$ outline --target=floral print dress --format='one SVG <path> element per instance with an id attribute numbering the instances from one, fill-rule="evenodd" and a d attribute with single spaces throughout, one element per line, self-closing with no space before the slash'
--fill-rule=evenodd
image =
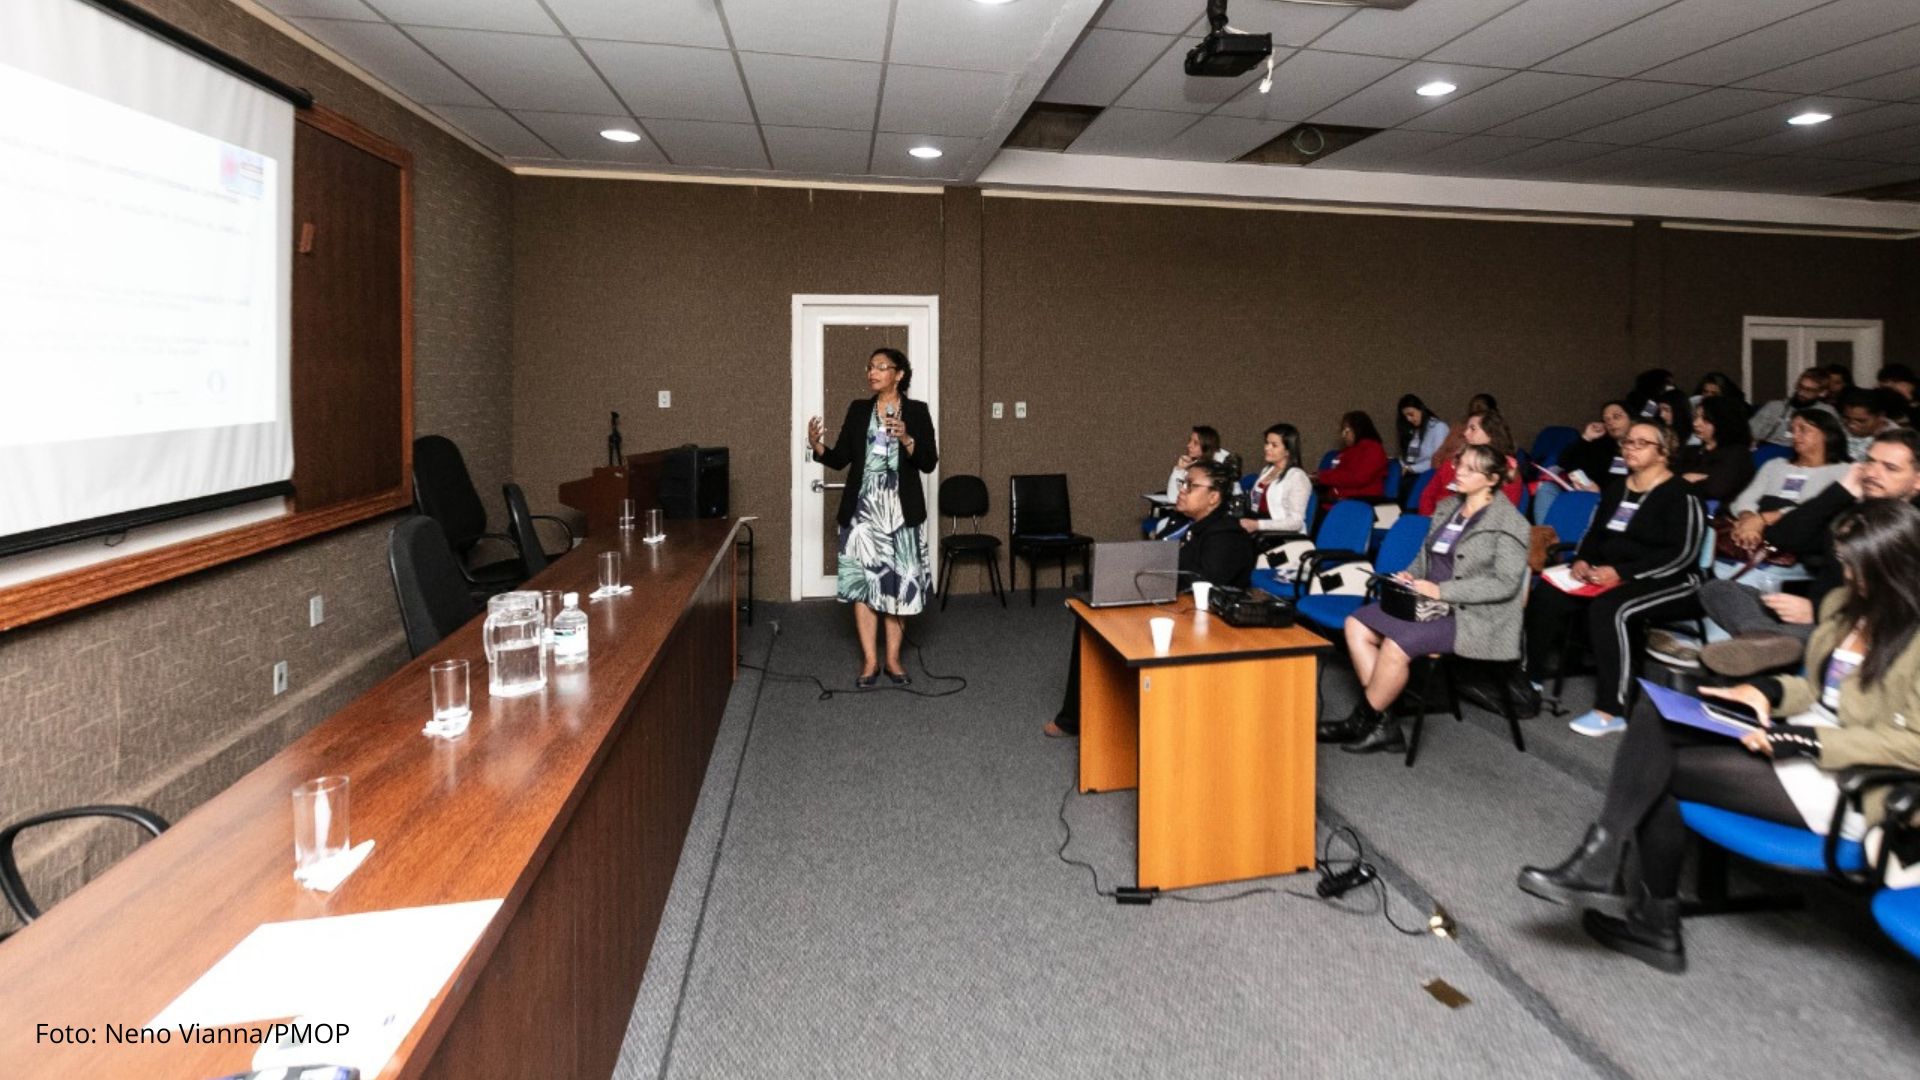
<path id="1" fill-rule="evenodd" d="M 839 529 L 836 592 L 840 601 L 865 604 L 879 613 L 904 616 L 922 612 L 930 576 L 924 525 L 906 525 L 899 496 L 901 443 L 882 428 L 877 408 L 868 428 L 863 472 L 853 522 Z"/>

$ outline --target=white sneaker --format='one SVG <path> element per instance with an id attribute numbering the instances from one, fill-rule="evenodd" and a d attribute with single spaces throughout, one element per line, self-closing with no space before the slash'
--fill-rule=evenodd
<path id="1" fill-rule="evenodd" d="M 1609 716 L 1596 710 L 1590 710 L 1569 723 L 1570 729 L 1579 734 L 1594 737 L 1598 737 L 1624 731 L 1627 725 L 1626 718 Z"/>

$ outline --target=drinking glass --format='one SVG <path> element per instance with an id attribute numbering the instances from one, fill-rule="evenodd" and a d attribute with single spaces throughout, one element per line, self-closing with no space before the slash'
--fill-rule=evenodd
<path id="1" fill-rule="evenodd" d="M 644 539 L 651 542 L 655 542 L 664 539 L 664 515 L 662 510 L 657 508 L 647 510 L 646 533 Z"/>
<path id="2" fill-rule="evenodd" d="M 465 659 L 452 659 L 434 663 L 430 669 L 432 706 L 434 720 L 452 723 L 467 719 L 471 716 L 470 701 L 469 662 Z"/>
<path id="3" fill-rule="evenodd" d="M 294 847 L 297 871 L 315 863 L 349 849 L 351 845 L 349 825 L 349 779 L 345 776 L 322 776 L 302 783 L 292 790 L 294 817 Z"/>
<path id="4" fill-rule="evenodd" d="M 618 588 L 622 583 L 622 555 L 616 551 L 608 551 L 600 554 L 598 560 L 600 589 L 609 590 Z"/>
<path id="5" fill-rule="evenodd" d="M 636 504 L 633 498 L 623 498 L 621 503 L 618 526 L 622 531 L 629 531 L 634 528 L 636 516 Z"/>

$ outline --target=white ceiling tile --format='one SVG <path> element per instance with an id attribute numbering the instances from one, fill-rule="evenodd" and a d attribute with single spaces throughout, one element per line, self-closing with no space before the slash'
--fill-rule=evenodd
<path id="1" fill-rule="evenodd" d="M 1404 10 L 1359 10 L 1314 42 L 1317 48 L 1415 59 L 1516 6 L 1520 0 L 1421 0 Z"/>
<path id="2" fill-rule="evenodd" d="M 1199 39 L 1186 39 L 1178 42 L 1152 65 L 1115 103 L 1121 107 L 1205 113 L 1232 98 L 1248 85 L 1257 84 L 1265 71 L 1264 65 L 1233 78 L 1189 77 L 1184 70 L 1184 55 Z M 1292 54 L 1291 50 L 1275 47 L 1274 59 L 1277 64 Z"/>
<path id="3" fill-rule="evenodd" d="M 1537 65 L 1546 70 L 1621 77 L 1633 75 L 1822 4 L 1829 0 L 1683 0 Z"/>
<path id="4" fill-rule="evenodd" d="M 1819 55 L 1740 81 L 1741 86 L 1797 93 L 1818 93 L 1869 80 L 1887 73 L 1911 69 L 1920 57 L 1920 27 L 1912 27 Z M 1859 94 L 1868 98 L 1879 95 Z"/>
<path id="5" fill-rule="evenodd" d="M 563 38 L 449 29 L 417 29 L 410 31 L 419 42 L 505 108 L 611 114 L 621 111 L 619 103 L 569 40 Z"/>
<path id="6" fill-rule="evenodd" d="M 288 19 L 306 17 L 366 20 L 377 20 L 381 17 L 361 0 L 260 0 L 265 8 Z"/>
<path id="7" fill-rule="evenodd" d="M 647 127 L 660 142 L 661 148 L 674 164 L 680 166 L 737 169 L 769 169 L 770 165 L 761 143 L 759 131 L 754 125 L 678 120 L 649 121 Z"/>
<path id="8" fill-rule="evenodd" d="M 1483 131 L 1608 84 L 1603 78 L 1526 71 L 1517 73 L 1474 92 L 1453 95 L 1443 104 L 1406 122 L 1404 126 L 1417 129 L 1471 133 Z"/>
<path id="9" fill-rule="evenodd" d="M 1890 184 L 1920 180 L 1920 169 L 1912 165 L 1875 166 L 1871 171 L 1834 178 L 1820 194 L 1835 194 Z"/>
<path id="10" fill-rule="evenodd" d="M 1642 183 L 1645 176 L 1663 174 L 1690 164 L 1695 155 L 1690 151 L 1644 147 L 1625 147 L 1609 153 L 1559 167 L 1542 170 L 1536 174 L 1536 179 L 1561 181 Z"/>
<path id="11" fill-rule="evenodd" d="M 1788 118 L 1822 104 L 1808 99 L 1790 99 L 1785 102 L 1649 141 L 1649 145 L 1699 150 L 1729 149 L 1770 135 L 1798 130 L 1787 123 Z"/>
<path id="12" fill-rule="evenodd" d="M 1173 41 L 1175 37 L 1097 29 L 1088 30 L 1039 96 L 1041 101 L 1107 107 Z"/>
<path id="13" fill-rule="evenodd" d="M 513 115 L 569 160 L 634 164 L 661 164 L 666 160 L 650 139 L 632 143 L 616 143 L 603 137 L 598 133 L 610 129 L 638 130 L 633 120 L 623 115 L 590 115 L 528 111 L 520 111 Z"/>
<path id="14" fill-rule="evenodd" d="M 1606 85 L 1594 91 L 1545 108 L 1491 129 L 1494 134 L 1555 138 L 1563 137 L 1698 94 L 1698 88 L 1671 84 L 1623 81 Z"/>
<path id="15" fill-rule="evenodd" d="M 1067 149 L 1068 153 L 1126 156 L 1149 156 L 1195 122 L 1194 114 L 1114 108 L 1103 111 L 1075 140 Z"/>
<path id="16" fill-rule="evenodd" d="M 567 32 L 577 37 L 727 49 L 728 44 L 714 0 L 646 0 L 642 4 L 630 0 L 544 0 Z"/>
<path id="17" fill-rule="evenodd" d="M 912 134 L 984 136 L 992 132 L 996 116 L 1008 100 L 1016 77 L 1004 74 L 911 66 L 896 63 L 888 65 L 881 100 L 879 130 Z"/>
<path id="18" fill-rule="evenodd" d="M 1790 95 L 1719 87 L 1606 124 L 1578 133 L 1581 140 L 1624 144 L 1640 144 L 1792 99 Z"/>
<path id="19" fill-rule="evenodd" d="M 1185 0 L 1110 0 L 1095 21 L 1095 25 L 1112 29 L 1150 32 L 1164 34 L 1179 34 L 1198 24 L 1203 26 L 1204 3 L 1189 3 Z"/>
<path id="20" fill-rule="evenodd" d="M 1258 92 L 1257 82 L 1218 110 L 1221 114 L 1272 119 L 1294 118 L 1313 115 L 1386 76 L 1404 65 L 1403 60 L 1301 50 L 1277 66 L 1272 92 L 1263 95 Z"/>
<path id="21" fill-rule="evenodd" d="M 1772 24 L 1643 73 L 1642 77 L 1659 80 L 1719 85 L 1736 82 L 1750 76 L 1797 62 L 1808 56 L 1851 45 L 1920 22 L 1920 5 L 1911 0 L 1839 0 Z"/>
<path id="22" fill-rule="evenodd" d="M 1492 162 L 1482 172 L 1486 174 L 1514 177 L 1525 177 L 1541 170 L 1562 166 L 1612 152 L 1615 148 L 1602 144 L 1588 144 L 1562 140 L 1540 142 Z"/>
<path id="23" fill-rule="evenodd" d="M 882 71 L 880 64 L 741 52 L 740 57 L 761 123 L 798 127 L 825 127 L 862 130 L 873 130 Z"/>
<path id="24" fill-rule="evenodd" d="M 419 47 L 398 28 L 382 23 L 313 19 L 295 19 L 296 26 L 417 103 L 428 105 L 452 104 L 488 107 L 487 99 Z"/>
<path id="25" fill-rule="evenodd" d="M 1885 101 L 1905 101 L 1920 97 L 1920 65 L 1869 79 L 1836 87 L 1832 92 L 1836 94 Z"/>
<path id="26" fill-rule="evenodd" d="M 1027 0 L 1005 5 L 988 5 L 950 0 L 898 0 L 889 57 L 890 62 L 1000 72 L 1024 72 L 1046 40 L 1048 32 L 1065 0 Z"/>
<path id="27" fill-rule="evenodd" d="M 1920 162 L 1920 133 L 1904 127 L 1897 129 L 1860 135 L 1826 144 L 1818 149 L 1821 156 L 1883 162 Z"/>
<path id="28" fill-rule="evenodd" d="M 365 0 L 392 21 L 398 24 L 555 35 L 562 32 L 537 0 Z"/>
<path id="29" fill-rule="evenodd" d="M 867 164 L 873 138 L 870 132 L 769 126 L 762 129 L 775 169 L 790 172 L 832 175 L 864 175 L 867 171 Z"/>
<path id="30" fill-rule="evenodd" d="M 1205 117 L 1163 146 L 1154 156 L 1184 160 L 1219 162 L 1231 161 L 1282 134 L 1290 125 L 1284 122 L 1214 115 Z"/>
<path id="31" fill-rule="evenodd" d="M 1910 132 L 1906 137 L 1920 142 L 1920 105 L 1906 104 L 1869 105 L 1847 102 L 1825 107 L 1833 116 L 1832 120 L 1815 126 L 1797 127 L 1782 125 L 1762 137 L 1728 147 L 1737 151 L 1766 154 L 1799 154 L 1811 152 L 1815 156 L 1829 156 L 1825 148 L 1863 135 L 1902 130 Z"/>
<path id="32" fill-rule="evenodd" d="M 1427 59 L 1494 66 L 1526 67 L 1617 28 L 1674 0 L 1528 0 L 1428 54 Z"/>
<path id="33" fill-rule="evenodd" d="M 1398 69 L 1375 83 L 1311 117 L 1314 122 L 1382 128 L 1394 127 L 1508 76 L 1512 73 L 1502 69 L 1419 62 Z M 1452 83 L 1458 88 L 1455 94 L 1445 98 L 1422 97 L 1415 92 L 1417 87 L 1436 80 Z"/>
<path id="34" fill-rule="evenodd" d="M 879 61 L 884 59 L 890 0 L 833 0 L 823 3 L 798 3 L 793 0 L 725 0 L 724 10 L 736 46 L 739 50 L 835 58 Z"/>
<path id="35" fill-rule="evenodd" d="M 978 147 L 980 140 L 956 137 L 925 138 L 882 132 L 875 137 L 873 161 L 871 171 L 874 175 L 935 179 L 956 179 Z M 907 152 L 914 146 L 932 146 L 943 151 L 941 158 L 930 160 L 915 158 Z"/>
<path id="36" fill-rule="evenodd" d="M 1353 9 L 1335 6 L 1305 5 L 1274 0 L 1234 0 L 1229 10 L 1231 27 L 1244 33 L 1271 33 L 1274 45 L 1304 46 L 1353 14 Z"/>
<path id="37" fill-rule="evenodd" d="M 1421 156 L 1461 138 L 1453 134 L 1386 129 L 1317 160 L 1306 167 L 1332 169 L 1355 169 L 1369 171 L 1395 171 Z"/>
<path id="38" fill-rule="evenodd" d="M 581 46 L 631 110 L 639 117 L 750 123 L 754 120 L 733 56 L 730 52 L 688 47 L 603 41 L 582 41 Z"/>
<path id="39" fill-rule="evenodd" d="M 1543 140 L 1509 137 L 1476 135 L 1467 137 L 1437 148 L 1417 158 L 1413 163 L 1420 171 L 1449 172 L 1458 169 L 1472 168 L 1492 163 L 1520 151 L 1541 145 Z"/>
<path id="40" fill-rule="evenodd" d="M 557 151 L 545 143 L 507 113 L 498 109 L 457 106 L 438 106 L 433 110 L 461 130 L 503 157 L 555 158 L 559 156 Z"/>
<path id="41" fill-rule="evenodd" d="M 1639 182 L 1660 185 L 1685 186 L 1688 178 L 1701 173 L 1731 166 L 1747 160 L 1752 160 L 1752 156 L 1719 151 L 1702 151 L 1683 157 L 1677 157 L 1668 162 L 1654 162 L 1643 167 L 1637 174 Z"/>
<path id="42" fill-rule="evenodd" d="M 1784 157 L 1761 157 L 1689 175 L 1678 181 L 1679 186 L 1735 190 L 1778 190 L 1789 186 L 1812 185 L 1817 187 L 1838 177 L 1860 174 L 1866 166 L 1856 162 Z"/>

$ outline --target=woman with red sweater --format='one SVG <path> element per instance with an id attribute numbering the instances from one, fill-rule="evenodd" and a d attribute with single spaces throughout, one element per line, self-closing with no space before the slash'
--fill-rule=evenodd
<path id="1" fill-rule="evenodd" d="M 1510 429 L 1499 412 L 1489 411 L 1470 416 L 1463 426 L 1463 437 L 1466 444 L 1487 446 L 1499 454 L 1506 463 L 1509 479 L 1500 489 L 1515 507 L 1521 507 L 1525 492 L 1524 483 L 1520 477 Z M 1433 478 L 1422 492 L 1416 512 L 1431 517 L 1436 504 L 1452 495 L 1458 460 L 1454 458 L 1435 458 Z"/>
<path id="2" fill-rule="evenodd" d="M 1323 499 L 1328 504 L 1346 497 L 1382 497 L 1385 493 L 1385 481 L 1389 465 L 1389 458 L 1376 427 L 1366 411 L 1351 411 L 1341 418 L 1342 450 L 1329 465 L 1316 474 L 1315 482 L 1324 492 Z"/>

